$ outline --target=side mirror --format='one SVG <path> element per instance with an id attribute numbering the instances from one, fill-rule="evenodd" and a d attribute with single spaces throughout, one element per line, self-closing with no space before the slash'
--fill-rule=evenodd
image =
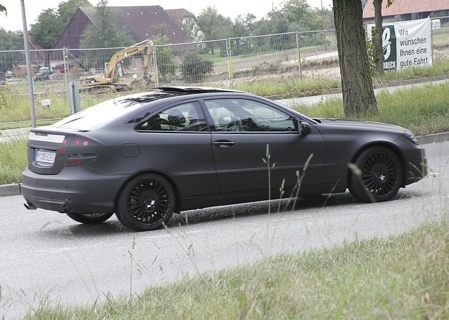
<path id="1" fill-rule="evenodd" d="M 299 131 L 300 135 L 304 136 L 308 135 L 311 131 L 311 128 L 309 124 L 305 122 L 299 121 Z"/>

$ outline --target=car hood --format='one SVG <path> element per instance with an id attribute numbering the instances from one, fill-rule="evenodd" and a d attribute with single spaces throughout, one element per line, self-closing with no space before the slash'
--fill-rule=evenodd
<path id="1" fill-rule="evenodd" d="M 353 130 L 370 131 L 379 131 L 390 132 L 403 133 L 409 130 L 399 126 L 383 123 L 366 121 L 348 120 L 344 119 L 322 118 L 321 117 L 315 120 L 327 127 L 333 127 L 341 129 Z"/>

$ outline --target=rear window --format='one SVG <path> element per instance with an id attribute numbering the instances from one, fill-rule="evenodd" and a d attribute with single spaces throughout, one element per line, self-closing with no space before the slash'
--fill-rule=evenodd
<path id="1" fill-rule="evenodd" d="M 58 127 L 82 130 L 91 130 L 135 110 L 143 104 L 149 102 L 165 98 L 172 97 L 173 93 L 156 92 L 152 92 L 144 95 L 140 94 L 127 96 L 106 101 L 93 106 L 80 112 L 76 113 L 53 124 L 53 126 Z"/>

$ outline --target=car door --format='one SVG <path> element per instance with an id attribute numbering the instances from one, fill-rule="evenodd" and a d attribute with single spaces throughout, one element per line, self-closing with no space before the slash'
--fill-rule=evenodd
<path id="1" fill-rule="evenodd" d="M 207 194 L 215 194 L 219 192 L 211 147 L 211 135 L 204 116 L 198 102 L 188 102 L 169 107 L 142 122 L 136 130 L 140 135 L 140 145 L 145 144 L 145 156 L 152 168 L 147 169 L 156 169 L 171 178 L 175 183 L 180 195 L 184 198 L 193 198 Z"/>
<path id="2" fill-rule="evenodd" d="M 212 137 L 212 148 L 214 161 L 221 192 L 253 196 L 257 198 L 266 197 L 269 184 L 274 192 L 272 196 L 276 198 L 280 196 L 280 188 L 289 193 L 300 179 L 302 187 L 321 183 L 323 179 L 324 169 L 322 165 L 324 160 L 324 150 L 321 135 L 313 128 L 310 134 L 303 136 L 299 133 L 296 120 L 288 113 L 271 105 L 255 100 L 238 98 L 240 99 L 214 99 L 204 101 L 207 112 L 213 122 Z"/>

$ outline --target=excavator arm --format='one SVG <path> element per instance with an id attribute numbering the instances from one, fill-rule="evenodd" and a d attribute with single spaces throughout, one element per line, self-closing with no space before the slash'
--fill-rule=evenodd
<path id="1" fill-rule="evenodd" d="M 153 43 L 151 39 L 148 39 L 121 50 L 115 53 L 111 58 L 108 64 L 107 63 L 108 68 L 105 72 L 105 78 L 118 79 L 118 74 L 119 64 L 125 59 L 145 51 L 144 55 L 144 59 L 149 61 L 152 53 L 152 49 Z M 145 61 L 144 63 L 144 69 L 145 67 Z"/>
<path id="2" fill-rule="evenodd" d="M 129 90 L 130 86 L 126 83 L 120 82 L 119 75 L 119 68 L 120 64 L 123 60 L 143 52 L 143 64 L 144 80 L 149 83 L 149 71 L 152 61 L 153 47 L 153 43 L 151 39 L 147 39 L 147 40 L 140 42 L 116 52 L 110 59 L 108 63 L 105 63 L 105 70 L 104 74 L 91 76 L 86 76 L 80 77 L 80 89 L 84 90 L 85 89 L 89 90 L 94 89 L 108 88 L 112 90 Z"/>

